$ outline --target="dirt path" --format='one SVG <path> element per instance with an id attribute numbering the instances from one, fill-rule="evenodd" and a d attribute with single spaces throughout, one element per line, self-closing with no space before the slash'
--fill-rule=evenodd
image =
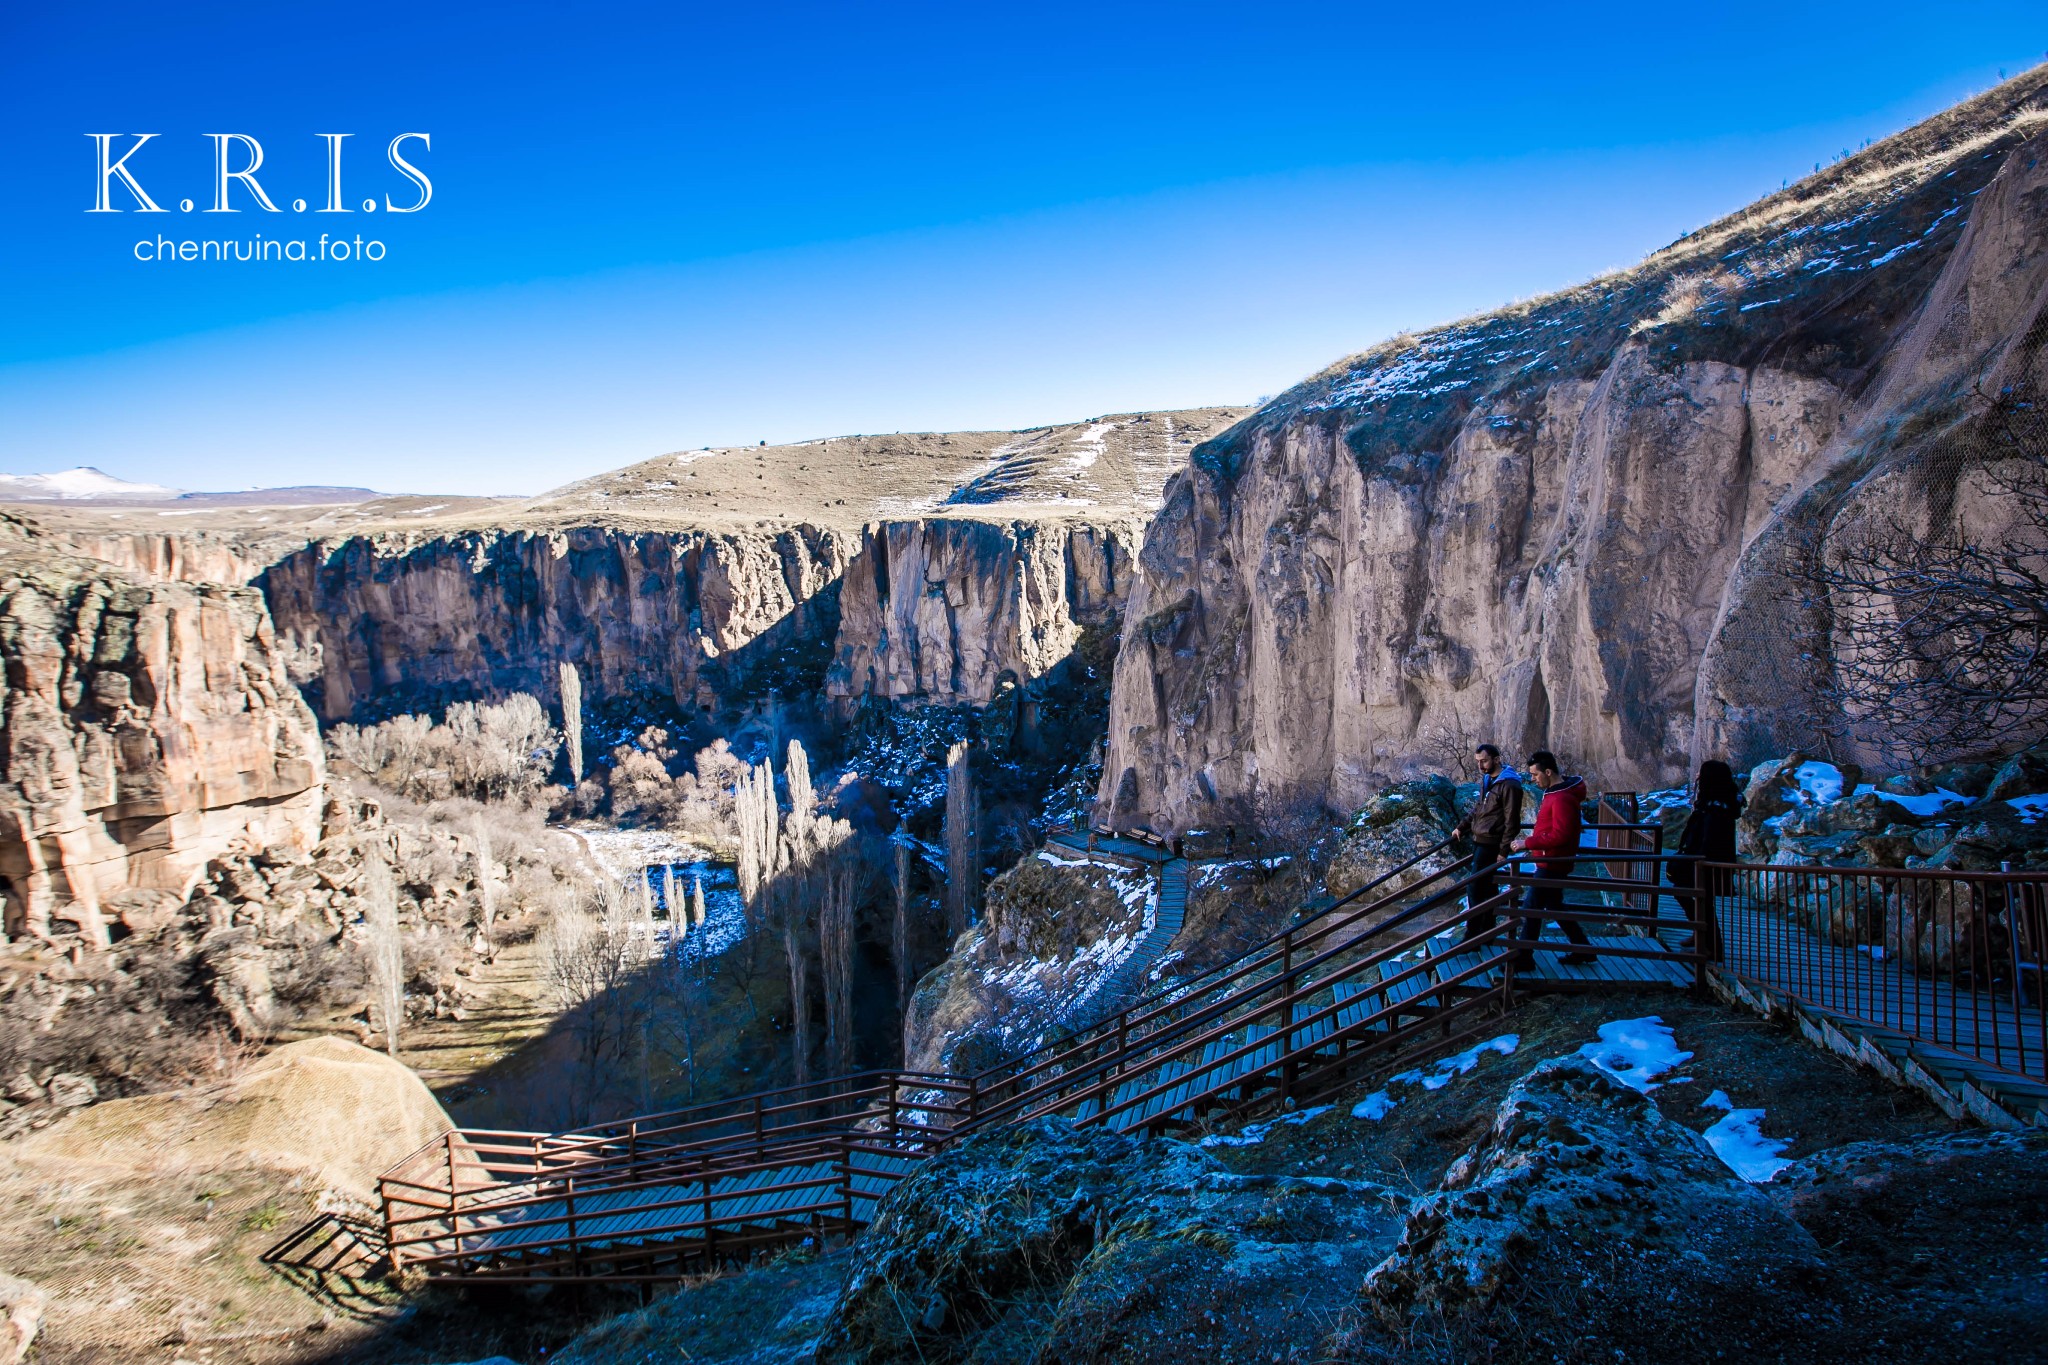
<path id="1" fill-rule="evenodd" d="M 458 1103 L 480 1075 L 544 1034 L 560 1015 L 549 988 L 542 944 L 537 935 L 501 947 L 491 962 L 480 964 L 468 990 L 461 1020 L 450 1017 L 414 1022 L 401 1041 L 401 1058 L 447 1103 Z"/>

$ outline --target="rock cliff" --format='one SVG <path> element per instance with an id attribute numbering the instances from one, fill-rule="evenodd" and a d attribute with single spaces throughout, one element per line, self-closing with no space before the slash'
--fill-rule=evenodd
<path id="1" fill-rule="evenodd" d="M 842 591 L 836 657 L 827 678 L 827 692 L 842 707 L 865 697 L 949 704 L 987 702 L 1006 680 L 1016 685 L 1047 673 L 1071 652 L 1083 628 L 1112 622 L 1120 615 L 1139 527 L 1126 521 L 1097 525 L 1063 521 L 983 521 L 958 518 L 889 521 L 866 527 Z"/>
<path id="2" fill-rule="evenodd" d="M 1798 565 L 1880 507 L 1936 529 L 1990 510 L 1956 496 L 1955 433 L 1973 393 L 2028 380 L 2038 369 L 2048 265 L 2043 165 L 2048 80 L 2037 72 L 1846 160 L 1616 274 L 1564 293 L 1395 341 L 1330 368 L 1200 447 L 1173 483 L 1140 551 L 1118 660 L 1101 796 L 1119 821 L 1170 829 L 1242 820 L 1306 803 L 1352 809 L 1372 790 L 1484 738 L 1524 749 L 1549 744 L 1610 788 L 1681 783 L 1695 758 L 1718 754 L 1743 763 L 1809 738 L 1831 639 L 1828 613 L 1794 610 Z"/>
<path id="3" fill-rule="evenodd" d="M 0 715 L 0 878 L 5 878 L 7 934 L 47 930 L 53 916 L 104 942 L 104 915 L 125 892 L 188 891 L 209 861 L 233 844 L 309 848 L 319 835 L 323 758 L 313 717 L 286 675 L 261 595 L 251 588 L 138 580 L 105 563 L 53 553 L 31 542 L 11 541 L 0 552 L 0 656 L 6 668 Z"/>
<path id="4" fill-rule="evenodd" d="M 776 689 L 786 694 L 822 688 L 843 711 L 869 696 L 914 703 L 982 704 L 1004 685 L 1038 678 L 1070 654 L 1084 627 L 1116 620 L 1122 609 L 1137 526 L 1126 519 L 1092 524 L 1057 518 L 1001 522 L 954 516 L 880 523 L 858 531 L 807 524 L 724 530 L 653 530 L 590 526 L 552 531 L 464 531 L 435 536 L 369 535 L 312 544 L 273 565 L 259 578 L 300 683 L 326 720 L 351 719 L 402 706 L 523 691 L 554 701 L 560 661 L 577 664 L 589 699 L 665 695 L 684 708 L 723 712 Z"/>
<path id="5" fill-rule="evenodd" d="M 261 579 L 280 633 L 293 652 L 306 693 L 328 720 L 371 714 L 376 707 L 525 692 L 551 700 L 558 696 L 558 662 L 577 664 L 589 698 L 664 694 L 685 708 L 728 705 L 783 678 L 815 672 L 832 645 L 837 624 L 837 585 L 853 549 L 852 537 L 835 529 L 796 525 L 754 532 L 632 531 L 595 526 L 558 531 L 465 531 L 436 536 L 372 535 L 316 543 L 274 564 Z"/>

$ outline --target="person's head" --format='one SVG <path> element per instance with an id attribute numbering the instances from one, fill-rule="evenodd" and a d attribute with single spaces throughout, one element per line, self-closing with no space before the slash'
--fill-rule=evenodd
<path id="1" fill-rule="evenodd" d="M 1560 776 L 1558 761 L 1553 752 L 1546 750 L 1539 750 L 1529 755 L 1528 766 L 1531 776 L 1535 778 L 1539 784 L 1547 788 L 1556 784 Z"/>
<path id="2" fill-rule="evenodd" d="M 1731 768 L 1726 762 L 1718 760 L 1706 760 L 1701 763 L 1696 783 L 1697 798 L 1731 800 L 1740 795 Z"/>
<path id="3" fill-rule="evenodd" d="M 1499 772 L 1503 766 L 1499 747 L 1490 743 L 1483 743 L 1476 746 L 1474 753 L 1475 762 L 1479 772 L 1484 775 L 1490 776 Z"/>

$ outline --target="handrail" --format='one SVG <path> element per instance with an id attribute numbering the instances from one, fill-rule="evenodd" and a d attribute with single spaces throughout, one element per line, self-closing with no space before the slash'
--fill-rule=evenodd
<path id="1" fill-rule="evenodd" d="M 1056 1046 L 1060 1051 L 1021 1071 L 999 1066 L 977 1075 L 977 1083 L 984 1093 L 1003 1084 L 1013 1084 L 1058 1064 L 1074 1052 L 1087 1049 L 1113 1031 L 1128 1035 L 1198 995 L 1211 993 L 1276 961 L 1271 951 L 1259 957 L 1261 950 L 1282 943 L 1282 957 L 1295 946 L 1293 936 L 1306 926 L 1327 917 L 1327 910 L 1268 938 L 1263 943 L 1203 974 L 1208 975 L 1227 967 L 1235 970 L 1195 990 L 1184 986 L 1158 993 L 1071 1037 L 1033 1050 L 1026 1058 L 1042 1054 Z M 1408 898 L 1470 861 L 1468 857 L 1382 898 L 1333 923 L 1318 924 L 1304 939 L 1311 943 L 1397 901 Z M 1369 931 L 1374 933 L 1413 916 L 1403 915 Z M 1000 1081 L 990 1079 L 1006 1069 L 1010 1074 Z"/>
<path id="2" fill-rule="evenodd" d="M 1140 1009 L 1168 998 L 1182 998 L 1206 978 L 1239 964 L 1309 924 L 1328 916 L 1458 841 L 1452 835 L 1417 854 L 1400 865 L 1307 916 L 1253 944 L 1235 956 L 1133 1002 L 1118 1014 Z M 1088 1034 L 1106 1028 L 1108 1019 L 1095 1022 L 1076 1034 L 1044 1044 L 974 1074 L 976 1081 L 982 1082 L 1048 1050 L 1070 1046 Z M 1395 894 L 1410 895 L 1418 884 L 1412 884 Z"/>
<path id="3" fill-rule="evenodd" d="M 557 1271 L 590 1278 L 585 1256 L 603 1256 L 609 1278 L 673 1278 L 618 1262 L 657 1240 L 702 1255 L 785 1236 L 806 1217 L 849 1228 L 903 1169 L 855 1166 L 856 1154 L 914 1159 L 965 1134 L 1016 1118 L 1071 1111 L 1081 1124 L 1152 1129 L 1195 1115 L 1327 1088 L 1366 1056 L 1448 1032 L 1450 1019 L 1511 1003 L 1521 956 L 1578 946 L 1514 939 L 1514 894 L 1529 885 L 1676 896 L 1695 910 L 1682 921 L 1575 903 L 1549 918 L 1693 929 L 1704 946 L 1715 941 L 1698 892 L 1628 876 L 1551 878 L 1515 870 L 1524 857 L 1481 868 L 1470 854 L 1396 888 L 1388 885 L 1456 842 L 1445 838 L 1348 894 L 1317 907 L 1228 960 L 1147 996 L 1089 1028 L 967 1077 L 884 1068 L 550 1134 L 494 1130 L 451 1131 L 398 1163 L 380 1181 L 392 1259 L 443 1276 L 510 1280 Z M 1681 857 L 1580 848 L 1573 863 L 1671 864 Z M 1603 942 L 1601 953 L 1705 963 L 1705 951 L 1677 952 L 1647 941 L 1642 948 Z M 1462 928 L 1464 935 L 1449 953 L 1430 953 L 1430 941 Z M 1483 879 L 1494 893 L 1472 902 Z M 527 1235 L 502 1241 L 513 1225 Z"/>

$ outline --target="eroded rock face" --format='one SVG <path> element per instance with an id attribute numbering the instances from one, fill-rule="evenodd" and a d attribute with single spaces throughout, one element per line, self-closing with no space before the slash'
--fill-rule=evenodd
<path id="1" fill-rule="evenodd" d="M 17 548 L 0 557 L 0 653 L 6 668 L 5 714 L 0 714 L 0 875 L 7 879 L 7 932 L 46 931 L 54 915 L 103 940 L 108 903 L 134 891 L 167 891 L 182 899 L 208 862 L 233 844 L 307 849 L 319 838 L 323 757 L 314 719 L 285 672 L 260 594 L 246 587 L 138 581 L 103 563 Z"/>
<path id="2" fill-rule="evenodd" d="M 1811 1278 L 1820 1260 L 1813 1238 L 1755 1188 L 1733 1176 L 1698 1134 L 1663 1117 L 1650 1097 L 1622 1085 L 1590 1062 L 1576 1057 L 1547 1061 L 1514 1084 L 1485 1139 L 1447 1172 L 1438 1190 L 1411 1206 L 1399 1247 L 1366 1279 L 1366 1297 L 1382 1315 L 1399 1321 L 1416 1308 L 1450 1312 L 1489 1306 L 1520 1279 L 1558 1274 L 1567 1259 L 1587 1249 L 1620 1254 L 1599 1297 L 1617 1303 L 1637 1303 L 1672 1267 L 1685 1266 L 1695 1293 L 1714 1280 L 1730 1293 L 1763 1278 Z"/>
<path id="3" fill-rule="evenodd" d="M 988 702 L 1003 688 L 1042 676 L 1070 654 L 1083 628 L 1112 622 L 1121 614 L 1137 533 L 1135 525 L 933 519 L 884 522 L 866 529 L 842 590 L 837 649 L 826 691 L 843 709 L 865 697 L 946 704 Z"/>
<path id="4" fill-rule="evenodd" d="M 578 665 L 588 702 L 633 695 L 667 696 L 684 708 L 719 710 L 779 689 L 787 695 L 819 690 L 845 711 L 869 697 L 916 704 L 985 704 L 1009 686 L 1042 676 L 1070 654 L 1082 630 L 1120 617 L 1136 535 L 1135 524 L 930 518 L 879 523 L 860 533 L 805 524 L 749 531 L 579 529 L 551 532 L 462 532 L 427 540 L 388 534 L 317 544 L 283 558 L 260 578 L 301 680 L 326 719 L 347 719 L 406 704 L 522 691 L 556 700 L 560 661 Z"/>
<path id="5" fill-rule="evenodd" d="M 313 544 L 273 565 L 261 579 L 280 633 L 301 663 L 301 680 L 326 719 L 357 717 L 380 698 L 412 703 L 519 692 L 557 701 L 560 661 L 578 665 L 587 703 L 610 697 L 668 695 L 684 708 L 713 708 L 818 673 L 837 627 L 837 586 L 853 547 L 843 531 L 795 526 L 755 533 L 692 531 L 639 532 L 597 527 L 555 532 L 465 532 L 424 540 L 400 533 Z"/>
<path id="6" fill-rule="evenodd" d="M 1050 1119 L 976 1136 L 938 1155 L 901 1187 L 852 1249 L 847 1280 L 815 1349 L 820 1362 L 1014 1360 L 1270 1360 L 1306 1322 L 1328 1322 L 1344 1309 L 1347 1286 L 1395 1240 L 1401 1196 L 1374 1184 L 1310 1177 L 1232 1174 L 1197 1147 L 1170 1139 L 1137 1139 Z"/>
<path id="7" fill-rule="evenodd" d="M 1038 1045 L 1055 1024 L 1110 1007 L 1100 991 L 1143 934 L 1155 880 L 1149 871 L 1086 858 L 1050 847 L 1023 860 L 990 883 L 980 921 L 958 938 L 950 955 L 919 981 L 904 1022 L 905 1066 L 913 1069 L 968 1074 Z"/>
<path id="8" fill-rule="evenodd" d="M 1431 766 L 1445 741 L 1488 738 L 1520 751 L 1550 746 L 1599 788 L 1648 789 L 1680 785 L 1701 756 L 1747 763 L 1810 741 L 1814 658 L 1827 658 L 1826 622 L 1804 616 L 1787 584 L 1813 549 L 1810 530 L 1844 534 L 1884 509 L 1937 529 L 1945 517 L 1998 515 L 1979 498 L 1945 499 L 1929 461 L 1942 425 L 1925 417 L 1973 390 L 2039 374 L 2039 313 L 2048 294 L 2048 161 L 2037 133 L 2043 94 L 2038 80 L 1993 91 L 1944 129 L 1920 129 L 1689 237 L 1634 270 L 1543 301 L 1395 342 L 1332 368 L 1196 450 L 1144 539 L 1122 634 L 1100 800 L 1116 821 L 1167 830 L 1245 822 L 1262 809 L 1311 801 L 1351 810 L 1376 786 Z"/>

